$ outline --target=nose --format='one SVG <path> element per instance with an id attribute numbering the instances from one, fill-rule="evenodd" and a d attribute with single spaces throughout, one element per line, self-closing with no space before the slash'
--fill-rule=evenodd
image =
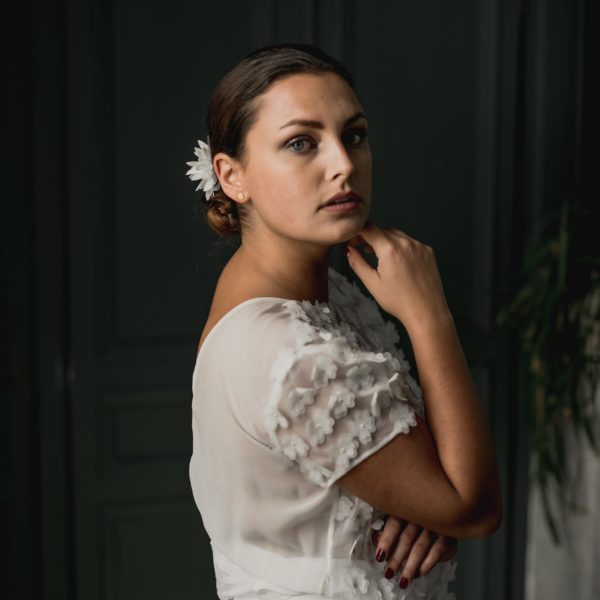
<path id="1" fill-rule="evenodd" d="M 352 175 L 355 169 L 355 164 L 346 147 L 340 140 L 334 140 L 332 143 L 330 152 L 327 157 L 328 174 L 328 179 L 334 180 L 340 177 L 347 179 Z"/>

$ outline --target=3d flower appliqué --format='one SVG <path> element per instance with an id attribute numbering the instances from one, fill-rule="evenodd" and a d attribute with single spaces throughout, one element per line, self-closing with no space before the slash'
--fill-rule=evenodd
<path id="1" fill-rule="evenodd" d="M 347 496 L 342 494 L 338 501 L 335 515 L 335 519 L 340 522 L 348 518 L 352 513 L 354 506 L 354 502 L 351 498 Z"/>
<path id="2" fill-rule="evenodd" d="M 321 408 L 316 408 L 313 413 L 312 420 L 309 420 L 306 425 L 306 433 L 312 446 L 319 445 L 324 442 L 326 434 L 331 434 L 335 423 L 335 420 L 331 417 L 327 411 Z"/>
<path id="3" fill-rule="evenodd" d="M 380 417 L 384 409 L 389 407 L 391 403 L 390 395 L 388 391 L 384 389 L 374 391 L 371 401 L 371 414 L 376 417 Z"/>
<path id="4" fill-rule="evenodd" d="M 338 353 L 340 360 L 347 364 L 354 362 L 359 358 L 359 354 L 350 346 L 345 344 L 340 344 L 338 348 Z"/>
<path id="5" fill-rule="evenodd" d="M 297 300 L 289 300 L 285 302 L 284 301 L 284 305 L 289 312 L 290 316 L 296 319 L 303 320 L 301 321 L 309 322 L 310 320 L 304 309 L 304 306 L 302 302 Z"/>
<path id="6" fill-rule="evenodd" d="M 402 372 L 405 370 L 404 365 L 402 365 L 400 361 L 389 352 L 386 351 L 383 355 L 384 359 L 388 361 L 389 368 L 393 371 L 398 371 Z"/>
<path id="7" fill-rule="evenodd" d="M 317 301 L 316 305 L 311 307 L 315 312 L 315 317 L 318 321 L 319 326 L 324 329 L 331 330 L 335 329 L 335 324 L 333 318 L 332 312 L 327 302 L 319 302 Z"/>
<path id="8" fill-rule="evenodd" d="M 292 417 L 297 417 L 303 414 L 306 410 L 306 406 L 315 403 L 315 395 L 316 391 L 312 388 L 296 387 L 289 392 L 286 403 L 286 407 Z"/>
<path id="9" fill-rule="evenodd" d="M 405 389 L 408 387 L 400 373 L 396 372 L 388 379 L 388 388 L 391 394 L 395 397 L 402 400 L 406 401 L 410 400 L 406 394 Z"/>
<path id="10" fill-rule="evenodd" d="M 314 355 L 314 365 L 310 375 L 311 379 L 315 384 L 317 388 L 323 387 L 332 379 L 336 378 L 337 366 L 330 356 L 323 354 L 323 355 Z"/>
<path id="11" fill-rule="evenodd" d="M 347 389 L 340 389 L 333 391 L 329 399 L 328 407 L 336 420 L 348 414 L 349 409 L 355 406 L 355 394 L 351 391 Z"/>
<path id="12" fill-rule="evenodd" d="M 340 323 L 339 331 L 342 336 L 348 341 L 350 345 L 357 345 L 358 341 L 356 333 L 345 320 Z"/>
<path id="13" fill-rule="evenodd" d="M 322 487 L 325 487 L 327 481 L 333 474 L 331 470 L 307 458 L 302 458 L 300 461 L 300 469 L 307 477 L 311 482 Z"/>
<path id="14" fill-rule="evenodd" d="M 366 388 L 373 385 L 374 379 L 370 366 L 365 362 L 350 366 L 346 372 L 346 378 L 345 383 L 347 387 L 356 392 L 362 388 Z"/>
<path id="15" fill-rule="evenodd" d="M 282 449 L 285 455 L 292 460 L 297 460 L 299 456 L 303 457 L 307 455 L 309 448 L 308 444 L 299 436 L 291 431 L 282 442 Z"/>
<path id="16" fill-rule="evenodd" d="M 296 321 L 296 334 L 297 340 L 301 345 L 305 345 L 318 339 L 320 332 L 318 331 L 312 326 L 310 324 L 303 321 Z"/>
<path id="17" fill-rule="evenodd" d="M 332 457 L 335 461 L 336 469 L 344 469 L 348 467 L 351 458 L 355 458 L 358 450 L 358 442 L 350 433 L 342 433 L 337 439 L 332 451 Z"/>
<path id="18" fill-rule="evenodd" d="M 398 596 L 396 592 L 396 585 L 393 580 L 382 577 L 377 582 L 379 590 L 381 594 L 381 600 L 397 600 Z"/>
<path id="19" fill-rule="evenodd" d="M 410 430 L 410 426 L 415 426 L 417 423 L 415 416 L 415 409 L 410 404 L 402 402 L 396 402 L 390 409 L 389 416 L 390 422 L 397 422 L 401 425 L 400 430 L 401 432 L 406 433 Z"/>
<path id="20" fill-rule="evenodd" d="M 381 336 L 383 339 L 386 347 L 393 346 L 400 342 L 400 336 L 398 331 L 395 325 L 390 321 L 384 320 L 382 317 L 380 328 Z"/>
<path id="21" fill-rule="evenodd" d="M 403 348 L 397 347 L 394 351 L 395 358 L 398 360 L 401 366 L 401 371 L 409 373 L 411 368 L 410 363 L 406 359 Z"/>
<path id="22" fill-rule="evenodd" d="M 349 588 L 356 592 L 357 591 L 362 594 L 366 594 L 369 586 L 370 582 L 366 575 L 366 572 L 362 569 L 356 566 L 352 566 L 347 570 L 348 582 Z"/>
<path id="23" fill-rule="evenodd" d="M 369 520 L 373 512 L 373 507 L 366 502 L 359 499 L 357 505 L 356 517 L 360 526 L 364 526 Z"/>
<path id="24" fill-rule="evenodd" d="M 322 331 L 317 326 L 313 319 L 309 318 L 310 310 L 310 303 L 306 303 L 302 301 L 294 300 L 287 300 L 283 304 L 294 325 L 296 341 L 300 347 L 320 339 Z"/>
<path id="25" fill-rule="evenodd" d="M 281 413 L 276 407 L 272 406 L 267 406 L 265 412 L 265 422 L 267 430 L 274 432 L 278 427 L 287 428 L 289 427 L 289 422 Z"/>
<path id="26" fill-rule="evenodd" d="M 352 516 L 348 530 L 350 532 L 354 532 L 364 530 L 373 512 L 373 508 L 367 503 L 357 498 L 353 510 Z"/>
<path id="27" fill-rule="evenodd" d="M 350 425 L 350 433 L 354 436 L 358 437 L 359 440 L 363 445 L 372 441 L 372 433 L 376 431 L 375 418 L 365 409 L 355 409 L 352 413 L 353 420 Z"/>

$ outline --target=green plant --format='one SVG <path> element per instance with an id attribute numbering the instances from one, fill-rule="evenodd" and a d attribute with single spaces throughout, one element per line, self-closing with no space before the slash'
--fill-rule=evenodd
<path id="1" fill-rule="evenodd" d="M 571 426 L 575 437 L 578 454 L 581 450 L 581 435 L 583 431 L 597 455 L 595 396 L 600 377 L 600 259 L 594 247 L 596 234 L 592 220 L 578 206 L 565 201 L 558 212 L 552 214 L 537 241 L 531 236 L 526 248 L 518 288 L 510 301 L 497 313 L 497 325 L 516 329 L 519 342 L 519 399 L 527 404 L 527 420 L 534 457 L 534 484 L 539 485 L 546 521 L 556 544 L 561 543 L 555 517 L 549 502 L 549 488 L 554 487 L 562 511 L 567 507 L 568 466 L 565 445 L 565 433 Z"/>

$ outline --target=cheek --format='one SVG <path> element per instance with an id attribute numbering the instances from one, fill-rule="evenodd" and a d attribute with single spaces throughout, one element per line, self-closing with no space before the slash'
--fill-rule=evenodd
<path id="1" fill-rule="evenodd" d="M 260 160 L 255 162 L 252 168 L 251 185 L 255 196 L 270 202 L 275 202 L 277 198 L 283 198 L 293 194 L 293 190 L 297 188 L 302 179 L 302 170 L 299 164 L 294 164 L 294 162 L 281 157 L 278 153 L 270 153 L 266 152 L 261 156 Z"/>
<path id="2" fill-rule="evenodd" d="M 309 168 L 299 159 L 296 163 L 292 161 L 278 160 L 274 158 L 270 161 L 262 161 L 255 170 L 255 174 L 252 179 L 252 187 L 260 212 L 272 223 L 277 223 L 282 226 L 293 226 L 299 223 L 306 223 L 307 216 L 314 213 L 320 201 L 319 194 L 319 179 L 316 169 Z"/>
<path id="3" fill-rule="evenodd" d="M 279 194 L 272 198 L 268 205 L 269 216 L 272 220 L 273 224 L 277 224 L 281 228 L 289 231 L 307 223 L 307 217 L 311 209 L 310 199 L 304 191 L 296 186 L 290 185 L 279 191 Z"/>

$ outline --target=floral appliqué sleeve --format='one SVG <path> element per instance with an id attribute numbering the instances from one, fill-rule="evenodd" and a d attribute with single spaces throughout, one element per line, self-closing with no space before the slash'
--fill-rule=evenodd
<path id="1" fill-rule="evenodd" d="M 329 487 L 340 477 L 401 433 L 408 433 L 417 423 L 415 406 L 411 403 L 413 392 L 403 364 L 389 352 L 377 352 L 366 350 L 358 345 L 355 333 L 346 323 L 334 323 L 327 305 L 291 301 L 285 304 L 296 324 L 295 344 L 280 349 L 270 371 L 270 395 L 265 410 L 265 427 L 273 448 L 278 450 L 312 482 L 323 487 Z"/>

